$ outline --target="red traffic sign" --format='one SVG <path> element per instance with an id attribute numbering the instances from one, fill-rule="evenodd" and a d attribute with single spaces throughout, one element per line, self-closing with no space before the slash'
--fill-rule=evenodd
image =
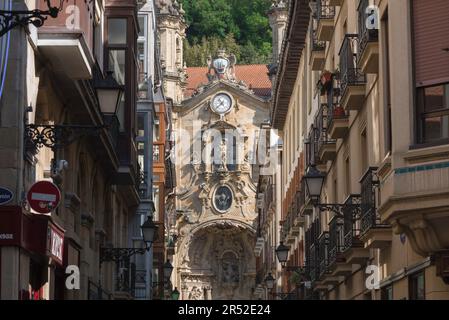
<path id="1" fill-rule="evenodd" d="M 27 197 L 28 202 L 33 210 L 39 213 L 44 214 L 50 213 L 53 210 L 58 206 L 61 198 L 61 193 L 57 186 L 51 182 L 47 181 L 39 181 L 32 186 L 28 192 Z"/>

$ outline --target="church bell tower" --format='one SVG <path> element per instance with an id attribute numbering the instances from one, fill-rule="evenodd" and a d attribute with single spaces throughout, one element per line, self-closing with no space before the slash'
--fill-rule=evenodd
<path id="1" fill-rule="evenodd" d="M 157 18 L 160 37 L 160 55 L 161 63 L 164 74 L 164 88 L 165 96 L 172 99 L 175 105 L 180 105 L 183 100 L 183 91 L 186 87 L 186 68 L 184 64 L 183 53 L 183 42 L 186 36 L 185 30 L 187 26 L 184 17 L 185 12 L 177 0 L 156 0 L 156 4 L 158 12 Z"/>

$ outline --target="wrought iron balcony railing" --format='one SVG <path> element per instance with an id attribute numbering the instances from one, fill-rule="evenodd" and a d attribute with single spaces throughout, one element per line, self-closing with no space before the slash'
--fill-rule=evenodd
<path id="1" fill-rule="evenodd" d="M 318 244 L 319 264 L 319 276 L 320 278 L 324 276 L 328 271 L 328 251 L 329 237 L 329 233 L 327 232 L 323 232 L 320 236 L 318 240 Z"/>
<path id="2" fill-rule="evenodd" d="M 342 95 L 344 95 L 348 86 L 360 85 L 364 85 L 366 82 L 366 76 L 362 73 L 361 69 L 357 67 L 358 38 L 358 34 L 347 34 L 344 39 L 339 53 L 340 59 L 340 73 L 341 89 Z"/>
<path id="3" fill-rule="evenodd" d="M 319 276 L 318 254 L 318 248 L 316 244 L 312 244 L 310 247 L 310 261 L 308 262 L 309 278 L 312 283 L 318 280 Z"/>
<path id="4" fill-rule="evenodd" d="M 378 29 L 368 29 L 366 24 L 366 20 L 368 17 L 366 13 L 369 4 L 369 0 L 360 0 L 358 10 L 358 17 L 359 15 L 358 21 L 359 29 L 358 27 L 359 33 L 358 32 L 359 47 L 357 61 L 360 61 L 360 58 L 364 51 L 368 43 L 373 42 L 378 42 Z"/>
<path id="5" fill-rule="evenodd" d="M 306 202 L 306 194 L 305 190 L 306 188 L 304 179 L 302 179 L 300 185 L 300 189 L 297 195 L 298 199 L 298 214 L 302 213 L 302 209 L 304 206 Z"/>
<path id="6" fill-rule="evenodd" d="M 361 184 L 361 216 L 360 220 L 361 228 L 361 234 L 365 233 L 372 228 L 377 227 L 383 227 L 387 225 L 381 224 L 380 216 L 377 211 L 376 204 L 376 188 L 379 183 L 378 179 L 375 173 L 378 168 L 370 167 L 367 171 L 362 178 L 360 182 Z"/>
<path id="7" fill-rule="evenodd" d="M 360 213 L 361 195 L 350 195 L 345 202 L 345 206 L 343 207 L 344 231 L 344 251 L 348 250 L 355 246 L 358 246 L 360 243 L 359 237 L 360 233 L 359 222 Z"/>
<path id="8" fill-rule="evenodd" d="M 95 283 L 90 280 L 88 280 L 88 300 L 112 300 L 113 298 L 112 294 L 108 292 L 109 291 L 103 289 L 101 285 Z"/>
<path id="9" fill-rule="evenodd" d="M 343 252 L 344 246 L 344 229 L 343 231 L 344 220 L 340 217 L 338 215 L 334 215 L 334 216 L 329 223 L 329 246 L 328 253 L 329 251 L 328 263 L 330 267 L 337 262 L 338 262 L 340 254 Z"/>
<path id="10" fill-rule="evenodd" d="M 315 127 L 313 124 L 309 131 L 308 137 L 305 143 L 306 155 L 306 167 L 317 164 L 319 162 L 318 159 L 318 146 L 319 132 L 318 128 Z"/>
<path id="11" fill-rule="evenodd" d="M 329 112 L 327 104 L 321 104 L 316 118 L 315 121 L 315 126 L 316 128 L 315 135 L 316 133 L 317 147 L 319 151 L 324 145 L 329 144 L 334 144 L 337 142 L 334 140 L 329 138 L 328 133 L 328 116 Z"/>
<path id="12" fill-rule="evenodd" d="M 317 20 L 319 21 L 323 19 L 333 19 L 335 16 L 335 7 L 330 5 L 328 0 L 317 0 Z"/>
<path id="13" fill-rule="evenodd" d="M 312 36 L 311 34 L 312 42 L 312 51 L 324 51 L 326 46 L 326 42 L 325 41 L 321 41 L 318 39 L 317 32 L 316 30 L 312 30 Z"/>

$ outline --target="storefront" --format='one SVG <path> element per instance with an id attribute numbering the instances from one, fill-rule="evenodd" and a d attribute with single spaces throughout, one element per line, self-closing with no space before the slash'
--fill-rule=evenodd
<path id="1" fill-rule="evenodd" d="M 40 299 L 64 298 L 64 257 L 65 253 L 64 240 L 64 229 L 53 222 L 50 216 L 24 213 L 21 207 L 15 206 L 0 206 L 0 275 L 1 299 L 42 300 Z"/>

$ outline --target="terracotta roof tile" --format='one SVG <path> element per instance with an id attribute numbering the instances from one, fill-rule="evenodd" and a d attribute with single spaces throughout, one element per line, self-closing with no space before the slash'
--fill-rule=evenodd
<path id="1" fill-rule="evenodd" d="M 242 80 L 254 91 L 255 95 L 265 98 L 271 96 L 271 83 L 268 75 L 268 71 L 266 65 L 236 65 L 236 77 L 238 81 Z M 187 98 L 191 97 L 196 90 L 200 85 L 208 83 L 207 75 L 208 67 L 191 67 L 187 68 L 188 80 L 188 84 L 184 94 L 186 99 Z"/>

